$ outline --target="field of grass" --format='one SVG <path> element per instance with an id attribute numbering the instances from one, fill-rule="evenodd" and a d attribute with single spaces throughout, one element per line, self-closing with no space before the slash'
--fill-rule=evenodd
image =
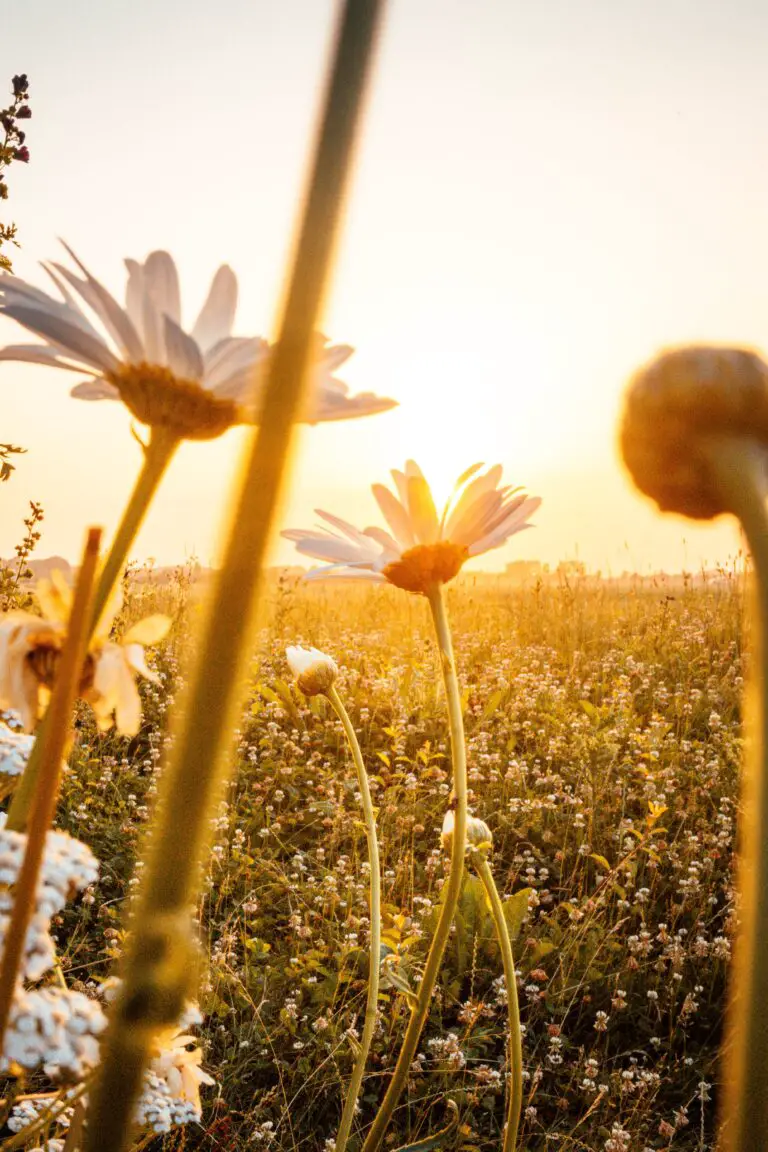
<path id="1" fill-rule="evenodd" d="M 465 709 L 472 808 L 494 831 L 493 869 L 518 931 L 515 948 L 524 1027 L 525 1094 L 521 1148 L 622 1151 L 714 1148 L 719 1046 L 735 916 L 732 869 L 741 742 L 739 726 L 742 688 L 742 581 L 615 589 L 595 583 L 521 589 L 467 578 L 447 590 Z M 253 661 L 253 688 L 236 737 L 237 773 L 215 823 L 215 841 L 200 916 L 206 963 L 201 977 L 206 1063 L 219 1087 L 206 1090 L 202 1130 L 188 1127 L 146 1144 L 152 1148 L 330 1150 L 363 1021 L 368 927 L 366 851 L 353 770 L 339 724 L 322 698 L 307 701 L 291 686 L 283 652 L 287 643 L 311 643 L 334 655 L 342 670 L 339 686 L 360 738 L 378 811 L 383 873 L 384 937 L 403 978 L 417 982 L 447 865 L 438 836 L 451 784 L 444 702 L 426 604 L 391 588 L 314 586 L 274 581 Z M 195 598 L 181 590 L 177 627 L 154 659 L 164 684 L 143 686 L 145 726 L 134 741 L 96 733 L 85 709 L 60 810 L 60 824 L 88 843 L 103 863 L 99 883 L 59 918 L 58 939 L 67 982 L 85 990 L 105 977 L 117 955 L 165 736 L 194 626 Z M 462 1125 L 447 1147 L 497 1150 L 504 1113 L 505 991 L 492 926 L 477 880 L 467 880 L 432 1010 L 387 1146 L 395 1148 L 444 1126 L 447 1096 L 459 1105 Z M 354 1152 L 391 1074 L 409 1010 L 402 994 L 390 986 L 382 990 L 379 1025 L 363 1089 Z M 176 589 L 140 584 L 127 604 L 131 613 L 173 603 Z"/>

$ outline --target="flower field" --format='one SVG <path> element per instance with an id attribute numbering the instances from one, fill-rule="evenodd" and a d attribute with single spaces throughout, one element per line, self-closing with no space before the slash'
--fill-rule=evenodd
<path id="1" fill-rule="evenodd" d="M 520 1144 L 524 1149 L 625 1150 L 712 1148 L 725 985 L 735 924 L 732 883 L 742 688 L 742 577 L 617 587 L 588 581 L 517 588 L 469 573 L 448 592 L 467 737 L 470 808 L 494 833 L 492 865 L 513 934 L 524 1035 L 524 1105 Z M 283 650 L 296 641 L 331 652 L 340 667 L 338 686 L 359 738 L 376 806 L 382 858 L 383 954 L 380 1014 L 350 1147 L 358 1148 L 391 1073 L 408 1018 L 407 988 L 417 986 L 448 865 L 439 834 L 451 787 L 445 704 L 426 604 L 392 589 L 308 585 L 283 576 L 272 580 L 252 667 L 252 693 L 236 736 L 237 773 L 220 807 L 200 917 L 203 945 L 200 1004 L 205 1067 L 218 1087 L 203 1089 L 203 1121 L 147 1142 L 152 1147 L 323 1149 L 336 1130 L 363 1023 L 369 929 L 365 840 L 353 767 L 339 722 L 323 697 L 306 698 L 292 685 Z M 166 726 L 189 657 L 197 613 L 196 590 L 180 578 L 174 585 L 132 584 L 123 611 L 132 620 L 163 610 L 175 616 L 171 635 L 149 658 L 161 681 L 142 684 L 144 726 L 134 739 L 99 733 L 83 707 L 72 769 L 65 778 L 59 825 L 88 844 L 102 863 L 100 880 L 54 921 L 62 967 L 69 986 L 92 993 L 119 954 L 138 850 L 150 813 Z M 480 882 L 468 874 L 426 1028 L 386 1146 L 396 1148 L 432 1135 L 452 1122 L 447 1100 L 457 1104 L 460 1118 L 444 1147 L 497 1149 L 504 1117 L 506 995 L 493 927 Z"/>

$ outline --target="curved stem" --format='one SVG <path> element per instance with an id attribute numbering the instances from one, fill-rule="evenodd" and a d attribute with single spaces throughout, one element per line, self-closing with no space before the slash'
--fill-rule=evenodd
<path id="1" fill-rule="evenodd" d="M 453 774 L 453 791 L 456 806 L 450 868 L 445 887 L 445 894 L 417 995 L 418 1007 L 413 1010 L 390 1084 L 363 1147 L 363 1152 L 374 1152 L 380 1145 L 403 1090 L 430 1007 L 432 995 L 444 954 L 459 898 L 464 868 L 467 814 L 467 785 L 466 756 L 460 691 L 455 666 L 450 630 L 441 585 L 436 585 L 427 595 L 431 610 L 439 649 L 449 717 Z"/>
<path id="2" fill-rule="evenodd" d="M 745 700 L 746 747 L 742 779 L 739 881 L 741 896 L 741 925 L 730 976 L 722 1135 L 724 1152 L 763 1152 L 768 1146 L 768 1024 L 765 1017 L 768 1000 L 768 772 L 768 742 L 765 735 L 768 710 L 768 514 L 766 510 L 766 451 L 762 446 L 747 440 L 722 439 L 711 444 L 710 459 L 711 467 L 731 510 L 741 521 L 754 563 L 753 614 L 753 660 Z"/>
<path id="3" fill-rule="evenodd" d="M 144 461 L 119 526 L 99 574 L 94 599 L 92 614 L 91 635 L 95 630 L 121 576 L 131 548 L 157 489 L 180 443 L 178 438 L 161 428 L 151 430 L 149 443 L 144 450 Z"/>
<path id="4" fill-rule="evenodd" d="M 332 686 L 326 694 L 343 726 L 356 768 L 364 817 L 370 868 L 370 936 L 368 990 L 364 1024 L 359 1051 L 353 1070 L 335 1143 L 335 1152 L 344 1152 L 350 1133 L 358 1097 L 377 1019 L 381 944 L 380 873 L 379 854 L 375 818 L 368 778 L 357 737 L 346 709 L 336 688 Z"/>
<path id="5" fill-rule="evenodd" d="M 487 857 L 483 853 L 473 849 L 470 853 L 470 858 L 484 887 L 489 900 L 501 953 L 507 994 L 509 1031 L 508 1044 L 509 1088 L 509 1101 L 507 1121 L 503 1139 L 502 1152 L 514 1152 L 517 1145 L 517 1138 L 522 1107 L 523 1088 L 522 1077 L 522 1038 L 514 961 L 511 940 L 502 904 Z"/>

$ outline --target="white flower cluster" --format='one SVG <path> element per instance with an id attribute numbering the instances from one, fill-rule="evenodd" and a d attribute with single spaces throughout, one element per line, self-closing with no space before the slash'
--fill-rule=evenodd
<path id="1" fill-rule="evenodd" d="M 98 876 L 98 862 L 86 845 L 63 832 L 50 832 L 47 837 L 46 846 L 38 887 L 36 907 L 28 928 L 20 974 L 24 980 L 37 981 L 55 965 L 55 949 L 50 934 L 50 921 L 77 892 L 94 883 Z M 13 886 L 18 879 L 26 844 L 26 835 L 5 829 L 6 814 L 0 814 L 0 948 L 4 943 L 13 903 Z"/>
<path id="2" fill-rule="evenodd" d="M 98 1037 L 106 1026 L 106 1018 L 100 1004 L 81 993 L 57 987 L 39 989 L 19 991 L 14 999 L 0 1063 L 0 1071 L 13 1073 L 17 1067 L 29 1072 L 42 1065 L 46 1074 L 53 1079 L 78 1080 L 98 1062 L 99 1050 Z"/>
<path id="3" fill-rule="evenodd" d="M 13 730 L 5 724 L 0 723 L 0 777 L 16 777 L 21 775 L 25 769 L 34 740 L 33 736 Z"/>
<path id="4" fill-rule="evenodd" d="M 154 1072 L 150 1071 L 145 1074 L 143 1090 L 138 1102 L 135 1115 L 136 1122 L 143 1127 L 148 1127 L 157 1133 L 168 1133 L 172 1127 L 189 1123 L 199 1123 L 201 1119 L 201 1111 L 193 1102 L 174 1095 L 168 1080 Z"/>

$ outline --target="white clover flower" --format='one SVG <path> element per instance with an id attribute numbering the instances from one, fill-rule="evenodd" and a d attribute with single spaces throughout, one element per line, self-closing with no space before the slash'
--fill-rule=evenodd
<path id="1" fill-rule="evenodd" d="M 15 731 L 6 725 L 0 722 L 0 777 L 14 778 L 20 776 L 25 770 L 34 740 L 31 735 Z"/>
<path id="2" fill-rule="evenodd" d="M 452 496 L 439 517 L 428 485 L 416 462 L 407 461 L 404 472 L 392 470 L 398 496 L 379 483 L 371 488 L 391 532 L 373 526 L 361 531 L 340 518 L 317 509 L 317 513 L 331 528 L 283 531 L 282 535 L 293 541 L 301 554 L 328 562 L 308 575 L 312 578 L 356 578 L 389 583 L 411 592 L 423 593 L 454 578 L 468 559 L 503 545 L 513 535 L 531 526 L 528 521 L 542 501 L 527 497 L 519 488 L 499 487 L 502 471 L 500 464 L 477 476 L 483 464 L 475 464 L 459 477 Z"/>
<path id="3" fill-rule="evenodd" d="M 305 648 L 298 646 L 289 646 L 286 650 L 287 661 L 301 691 L 308 696 L 325 694 L 338 678 L 338 667 L 331 657 L 315 648 Z"/>
<path id="4" fill-rule="evenodd" d="M 235 274 L 225 264 L 217 271 L 207 298 L 189 333 L 182 327 L 179 279 L 174 261 L 166 251 L 153 251 L 144 263 L 126 259 L 128 274 L 125 307 L 120 305 L 65 244 L 81 275 L 56 262 L 43 265 L 62 297 L 55 298 L 12 274 L 0 275 L 0 311 L 46 342 L 16 345 L 0 350 L 0 359 L 41 364 L 87 376 L 70 394 L 84 400 L 121 400 L 137 420 L 153 428 L 163 428 L 172 439 L 211 439 L 238 423 L 251 422 L 256 418 L 270 349 L 266 340 L 232 336 L 238 290 Z M 348 346 L 327 346 L 326 338 L 318 335 L 314 386 L 304 418 L 309 423 L 352 418 L 387 411 L 396 403 L 367 393 L 349 397 L 347 387 L 332 374 L 353 352 Z"/>

